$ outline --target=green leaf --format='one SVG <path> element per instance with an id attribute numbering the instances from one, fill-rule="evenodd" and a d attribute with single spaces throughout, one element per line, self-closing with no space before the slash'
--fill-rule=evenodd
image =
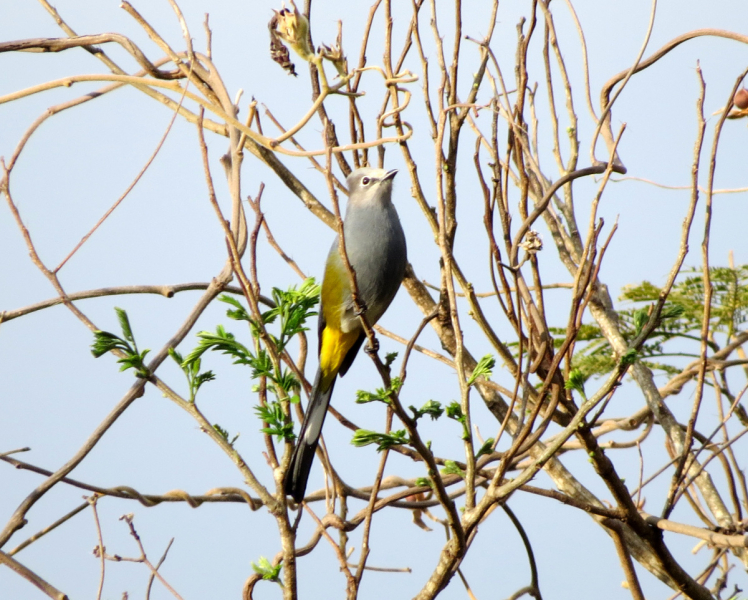
<path id="1" fill-rule="evenodd" d="M 276 368 L 267 350 L 259 340 L 258 324 L 239 299 L 223 294 L 219 300 L 231 306 L 227 313 L 228 317 L 235 320 L 246 321 L 250 324 L 250 331 L 255 340 L 255 346 L 246 346 L 237 340 L 233 333 L 226 331 L 223 325 L 217 325 L 215 333 L 204 331 L 197 333 L 198 345 L 184 359 L 177 353 L 172 356 L 180 357 L 180 366 L 189 380 L 192 401 L 201 385 L 216 378 L 212 371 L 200 372 L 200 360 L 207 351 L 218 351 L 233 358 L 233 364 L 248 365 L 251 369 L 251 378 L 256 379 L 266 378 L 267 389 L 280 399 L 286 400 L 289 395 L 298 395 L 301 385 L 291 369 Z M 263 324 L 280 323 L 280 335 L 268 330 L 267 334 L 276 351 L 282 353 L 292 337 L 308 329 L 304 325 L 308 317 L 317 314 L 311 310 L 319 301 L 319 287 L 309 278 L 297 289 L 294 285 L 285 291 L 277 288 L 273 290 L 274 307 L 262 314 Z M 271 427 L 273 434 L 287 436 L 289 432 Z M 251 388 L 255 391 L 259 389 L 256 385 Z"/>
<path id="2" fill-rule="evenodd" d="M 230 441 L 229 438 L 230 436 L 228 431 L 220 426 L 218 423 L 213 425 L 213 429 L 232 447 L 237 439 L 240 437 L 240 434 L 236 434 Z"/>
<path id="3" fill-rule="evenodd" d="M 373 393 L 362 390 L 358 390 L 356 393 L 356 403 L 362 404 L 377 401 L 387 404 L 390 402 L 390 396 L 393 394 L 397 394 L 402 386 L 402 381 L 397 377 L 393 377 L 391 380 L 391 384 L 388 389 L 382 388 L 377 388 L 375 392 Z"/>
<path id="4" fill-rule="evenodd" d="M 298 391 L 301 389 L 301 385 L 292 370 L 288 369 L 284 369 L 278 377 L 272 377 L 277 386 L 285 392 L 284 396 L 291 396 L 293 391 Z M 273 388 L 273 392 L 278 396 L 277 390 Z"/>
<path id="5" fill-rule="evenodd" d="M 420 409 L 416 409 L 413 405 L 408 408 L 414 413 L 414 419 L 417 420 L 426 415 L 430 416 L 432 420 L 436 420 L 444 413 L 444 409 L 439 402 L 433 400 L 428 400 Z"/>
<path id="6" fill-rule="evenodd" d="M 621 357 L 621 364 L 627 366 L 632 364 L 636 361 L 638 357 L 638 352 L 634 349 L 628 349 Z"/>
<path id="7" fill-rule="evenodd" d="M 203 384 L 215 380 L 215 375 L 212 371 L 200 372 L 201 364 L 201 359 L 197 358 L 190 362 L 186 362 L 181 354 L 173 348 L 169 348 L 168 352 L 172 359 L 177 363 L 187 379 L 189 388 L 189 401 L 194 403 L 197 392 Z"/>
<path id="8" fill-rule="evenodd" d="M 574 390 L 578 392 L 586 400 L 586 396 L 584 388 L 586 377 L 582 371 L 578 369 L 575 369 L 570 372 L 568 380 L 565 383 L 565 389 L 570 390 Z"/>
<path id="9" fill-rule="evenodd" d="M 445 460 L 445 466 L 441 470 L 442 475 L 457 475 L 464 479 L 465 475 L 464 471 L 452 460 Z"/>
<path id="10" fill-rule="evenodd" d="M 495 360 L 493 356 L 489 354 L 483 356 L 477 364 L 467 382 L 468 386 L 472 386 L 478 378 L 482 376 L 486 378 L 490 378 L 492 374 L 492 370 L 495 365 Z"/>
<path id="11" fill-rule="evenodd" d="M 683 305 L 675 303 L 666 303 L 661 310 L 660 315 L 660 319 L 676 319 L 682 317 L 685 313 L 685 308 Z"/>
<path id="12" fill-rule="evenodd" d="M 419 477 L 415 479 L 415 485 L 421 487 L 433 487 L 431 479 L 426 477 Z"/>
<path id="13" fill-rule="evenodd" d="M 635 334 L 637 336 L 640 334 L 643 328 L 647 323 L 649 319 L 649 308 L 641 308 L 643 309 L 636 310 L 633 315 L 633 319 Z"/>
<path id="14" fill-rule="evenodd" d="M 283 290 L 273 287 L 272 294 L 276 306 L 262 315 L 264 323 L 268 324 L 280 320 L 280 335 L 275 339 L 278 346 L 278 351 L 282 352 L 290 339 L 297 334 L 309 330 L 305 325 L 306 321 L 317 313 L 312 310 L 319 301 L 320 288 L 315 283 L 314 278 L 308 278 L 297 290 L 296 286 L 292 286 L 287 290 Z"/>
<path id="15" fill-rule="evenodd" d="M 398 355 L 398 352 L 390 352 L 385 355 L 385 359 L 384 363 L 385 367 L 389 367 L 393 364 L 396 359 Z"/>
<path id="16" fill-rule="evenodd" d="M 98 358 L 104 354 L 116 349 L 128 354 L 133 354 L 133 349 L 126 341 L 111 333 L 104 331 L 98 330 L 94 332 L 94 341 L 91 347 L 91 351 L 94 357 Z"/>
<path id="17" fill-rule="evenodd" d="M 132 368 L 135 370 L 135 376 L 146 379 L 150 377 L 150 373 L 144 363 L 145 357 L 150 351 L 147 349 L 138 354 L 134 354 L 118 359 L 117 362 L 122 365 L 119 372 Z"/>
<path id="18" fill-rule="evenodd" d="M 462 432 L 461 439 L 466 441 L 470 439 L 470 433 L 467 428 L 467 419 L 461 408 L 460 404 L 453 400 L 446 408 L 447 417 L 459 422 L 462 426 Z"/>
<path id="19" fill-rule="evenodd" d="M 282 567 L 282 563 L 275 566 L 272 565 L 268 559 L 261 556 L 257 563 L 252 562 L 251 565 L 254 572 L 261 576 L 263 580 L 275 582 L 281 584 L 280 578 L 280 574 Z"/>
<path id="20" fill-rule="evenodd" d="M 380 433 L 368 430 L 358 429 L 354 434 L 351 442 L 354 446 L 361 447 L 373 444 L 377 444 L 377 450 L 381 452 L 397 445 L 406 445 L 410 442 L 405 430 L 393 431 L 389 434 Z"/>
<path id="21" fill-rule="evenodd" d="M 169 347 L 167 351 L 170 357 L 179 365 L 180 369 L 182 368 L 183 357 L 182 356 L 176 349 Z"/>
<path id="22" fill-rule="evenodd" d="M 464 424 L 466 420 L 465 416 L 459 403 L 453 400 L 446 408 L 446 413 L 448 418 L 453 419 L 459 422 Z"/>
<path id="23" fill-rule="evenodd" d="M 117 315 L 120 325 L 122 331 L 125 339 L 129 341 L 134 343 L 134 336 L 133 336 L 128 316 L 125 310 L 115 306 L 115 311 Z"/>
<path id="24" fill-rule="evenodd" d="M 275 435 L 278 441 L 292 441 L 296 437 L 293 431 L 293 424 L 286 416 L 283 410 L 281 403 L 277 401 L 272 401 L 262 405 L 258 405 L 253 408 L 260 420 L 267 424 L 267 427 L 261 428 L 260 431 L 269 435 Z"/>
<path id="25" fill-rule="evenodd" d="M 637 358 L 648 367 L 669 375 L 681 372 L 682 366 L 664 357 L 673 356 L 698 357 L 705 298 L 704 279 L 701 269 L 689 269 L 680 274 L 667 299 L 655 327 L 639 350 Z M 709 325 L 715 350 L 720 347 L 748 321 L 748 264 L 733 268 L 712 267 L 709 273 L 713 290 Z M 583 324 L 576 337 L 577 345 L 571 368 L 580 369 L 586 377 L 606 375 L 621 364 L 597 325 Z M 647 281 L 624 288 L 621 298 L 635 305 L 618 311 L 619 328 L 624 340 L 630 344 L 643 330 L 650 319 L 649 310 L 653 303 L 659 301 L 663 290 Z M 551 328 L 554 338 L 554 348 L 564 342 L 565 329 Z M 725 336 L 721 341 L 716 335 L 721 333 Z"/>
<path id="26" fill-rule="evenodd" d="M 247 362 L 242 364 L 248 364 L 252 367 L 251 378 L 256 379 L 262 376 L 268 377 L 272 379 L 274 374 L 272 361 L 268 353 L 262 348 L 255 357 L 247 350 Z"/>
<path id="27" fill-rule="evenodd" d="M 475 457 L 477 461 L 477 459 L 484 455 L 489 455 L 494 452 L 493 446 L 495 441 L 494 438 L 489 438 L 483 443 L 481 447 L 478 451 Z"/>
<path id="28" fill-rule="evenodd" d="M 234 306 L 234 310 L 228 309 L 226 315 L 233 320 L 241 320 L 251 322 L 253 321 L 244 306 L 238 300 L 231 296 L 223 294 L 217 299 L 220 301 Z"/>
<path id="29" fill-rule="evenodd" d="M 202 385 L 207 382 L 215 380 L 215 374 L 210 370 L 199 374 L 194 377 L 193 382 L 194 391 L 197 392 Z"/>
<path id="30" fill-rule="evenodd" d="M 243 345 L 237 341 L 232 333 L 227 332 L 221 324 L 216 327 L 216 333 L 211 333 L 206 331 L 202 331 L 197 334 L 199 341 L 197 347 L 190 352 L 181 365 L 186 367 L 201 357 L 206 351 L 218 351 L 234 358 L 234 364 L 243 364 L 250 365 L 253 357 L 251 352 Z"/>
<path id="31" fill-rule="evenodd" d="M 124 339 L 105 331 L 98 330 L 94 332 L 94 341 L 91 348 L 92 355 L 97 358 L 108 352 L 117 350 L 125 355 L 116 361 L 121 365 L 120 372 L 131 368 L 135 370 L 136 377 L 149 378 L 151 375 L 144 362 L 146 356 L 149 352 L 148 348 L 140 353 L 138 351 L 126 312 L 120 308 L 114 308 L 123 333 Z"/>
<path id="32" fill-rule="evenodd" d="M 217 423 L 213 425 L 214 430 L 225 440 L 228 441 L 229 435 L 227 430 L 224 429 Z"/>

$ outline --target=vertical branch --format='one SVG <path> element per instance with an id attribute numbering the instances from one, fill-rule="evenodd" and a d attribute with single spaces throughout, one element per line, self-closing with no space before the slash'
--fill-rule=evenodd
<path id="1" fill-rule="evenodd" d="M 609 520 L 607 524 L 613 538 L 618 556 L 625 575 L 629 590 L 634 600 L 646 600 L 642 590 L 623 535 L 622 535 L 620 523 Z"/>
<path id="2" fill-rule="evenodd" d="M 657 0 L 652 0 L 652 5 L 649 24 L 640 50 L 634 62 L 615 93 L 612 98 L 605 98 L 605 103 L 601 106 L 602 110 L 601 115 L 597 123 L 590 147 L 590 158 L 593 165 L 597 162 L 595 156 L 595 149 L 598 137 L 603 130 L 605 138 L 612 137 L 612 133 L 610 129 L 611 116 L 611 110 L 613 105 L 622 92 L 628 82 L 637 69 L 647 47 L 654 27 L 657 5 Z M 613 159 L 620 164 L 617 155 Z M 607 140 L 609 145 L 612 145 L 612 140 Z"/>
<path id="3" fill-rule="evenodd" d="M 106 565 L 105 553 L 105 549 L 101 527 L 97 509 L 98 494 L 94 494 L 93 496 L 87 499 L 92 509 L 99 544 L 94 553 L 96 555 L 100 558 L 100 576 L 99 585 L 97 591 L 96 600 L 100 600 L 102 595 L 104 585 Z"/>
<path id="4" fill-rule="evenodd" d="M 464 429 L 464 443 L 467 467 L 465 480 L 466 484 L 466 510 L 472 509 L 475 504 L 474 477 L 475 461 L 472 440 L 472 426 L 470 416 L 469 389 L 464 368 L 464 351 L 462 331 L 460 325 L 452 270 L 451 237 L 447 231 L 449 218 L 444 189 L 443 174 L 446 164 L 441 150 L 446 127 L 447 111 L 441 110 L 437 127 L 436 153 L 437 205 L 438 222 L 439 226 L 438 243 L 442 259 L 442 285 L 446 293 L 446 301 L 449 313 L 448 318 L 455 333 L 455 362 L 460 390 L 462 414 L 465 418 Z"/>
<path id="5" fill-rule="evenodd" d="M 364 530 L 361 545 L 360 560 L 355 575 L 356 591 L 359 588 L 366 564 L 370 551 L 369 544 L 373 515 L 376 502 L 379 492 L 386 464 L 389 454 L 389 449 L 385 449 L 382 453 L 379 466 L 375 480 L 372 486 L 364 523 Z M 389 434 L 391 429 L 393 414 L 392 406 L 388 406 L 384 433 Z"/>
<path id="6" fill-rule="evenodd" d="M 539 584 L 539 576 L 536 562 L 530 541 L 524 528 L 519 520 L 505 502 L 501 507 L 509 518 L 522 539 L 523 544 L 525 548 L 530 566 L 531 574 L 531 585 L 528 594 L 533 596 L 537 600 L 542 600 Z"/>
<path id="7" fill-rule="evenodd" d="M 705 295 L 704 316 L 702 322 L 702 336 L 701 363 L 698 381 L 697 397 L 685 436 L 679 429 L 669 433 L 672 438 L 675 433 L 680 438 L 676 447 L 681 454 L 663 511 L 663 518 L 667 518 L 673 509 L 679 482 L 686 472 L 699 466 L 694 459 L 686 469 L 695 422 L 703 391 L 706 363 L 707 341 L 708 337 L 704 330 L 705 325 L 708 329 L 708 321 L 711 308 L 711 294 L 705 285 Z M 702 244 L 702 255 L 705 262 L 704 269 L 708 269 L 708 259 L 709 229 L 711 221 L 711 199 L 713 195 L 717 153 L 722 129 L 728 113 L 726 108 L 715 126 L 715 134 L 710 155 L 710 164 L 707 187 L 707 217 L 704 240 Z M 732 520 L 722 500 L 710 480 L 706 482 L 706 477 L 702 476 L 696 481 L 710 508 L 722 526 L 731 526 Z M 732 99 L 744 78 L 748 75 L 748 68 L 737 78 L 726 104 L 729 108 Z M 665 299 L 661 299 L 653 313 L 656 317 Z M 695 182 L 694 184 L 694 197 L 697 193 Z M 704 281 L 709 282 L 708 273 Z M 702 98 L 704 86 L 702 78 Z"/>
<path id="8" fill-rule="evenodd" d="M 327 93 L 326 84 L 320 87 L 320 76 L 326 80 L 321 61 L 310 60 L 308 63 L 312 88 L 312 100 L 317 100 L 322 93 Z M 317 113 L 324 128 L 327 147 L 334 147 L 339 146 L 339 143 L 334 123 L 328 115 L 323 103 L 320 103 L 317 109 Z M 308 39 L 310 48 L 314 49 L 314 44 L 311 33 L 312 32 L 311 21 L 311 10 L 312 0 L 305 0 L 304 10 L 304 14 L 310 25 L 308 28 Z M 335 156 L 339 167 L 345 176 L 351 173 L 351 169 L 342 152 L 337 152 Z"/>

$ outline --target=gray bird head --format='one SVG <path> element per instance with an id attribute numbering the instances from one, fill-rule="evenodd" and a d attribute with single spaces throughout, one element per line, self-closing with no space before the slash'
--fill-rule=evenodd
<path id="1" fill-rule="evenodd" d="M 398 171 L 394 170 L 387 171 L 383 169 L 369 168 L 361 168 L 354 171 L 348 176 L 347 181 L 350 194 L 349 197 L 349 204 L 366 205 L 375 202 L 389 202 L 391 198 L 392 185 L 394 177 Z"/>

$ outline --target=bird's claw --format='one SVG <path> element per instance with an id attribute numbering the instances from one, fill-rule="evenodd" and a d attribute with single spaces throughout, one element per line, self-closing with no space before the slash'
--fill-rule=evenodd
<path id="1" fill-rule="evenodd" d="M 375 354 L 378 352 L 379 348 L 379 343 L 377 339 L 375 339 L 366 344 L 365 348 L 365 352 L 370 355 Z"/>

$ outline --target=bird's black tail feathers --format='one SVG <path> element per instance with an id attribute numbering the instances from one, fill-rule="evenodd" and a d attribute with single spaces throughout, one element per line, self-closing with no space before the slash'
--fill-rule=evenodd
<path id="1" fill-rule="evenodd" d="M 327 390 L 322 390 L 322 372 L 318 370 L 312 390 L 311 397 L 297 440 L 297 444 L 292 455 L 288 469 L 285 474 L 283 483 L 285 493 L 293 498 L 296 502 L 300 502 L 304 496 L 308 479 L 318 443 L 320 434 L 335 383 L 334 379 Z"/>

